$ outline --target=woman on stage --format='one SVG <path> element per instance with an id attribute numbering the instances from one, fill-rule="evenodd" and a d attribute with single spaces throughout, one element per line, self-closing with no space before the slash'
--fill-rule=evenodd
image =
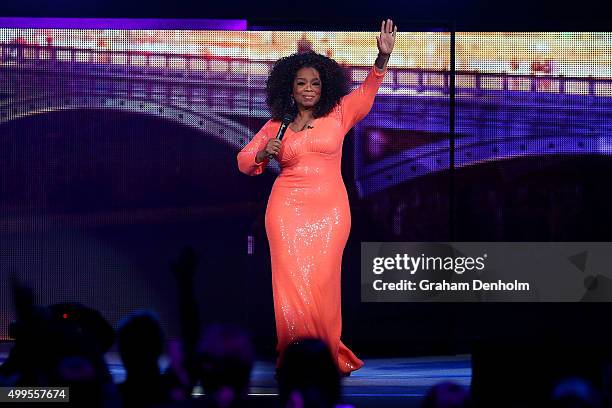
<path id="1" fill-rule="evenodd" d="M 352 92 L 348 93 L 348 80 L 341 67 L 333 59 L 311 52 L 294 54 L 276 61 L 267 82 L 267 100 L 272 117 L 237 156 L 239 170 L 249 175 L 260 175 L 271 157 L 280 163 L 281 171 L 272 188 L 268 202 L 265 221 L 271 256 L 272 278 L 279 360 L 290 343 L 301 338 L 312 337 L 321 339 L 327 343 L 341 374 L 346 375 L 360 368 L 364 363 L 341 342 L 341 267 L 343 251 L 349 235 L 351 221 L 348 197 L 341 175 L 341 158 L 343 139 L 347 132 L 369 112 L 386 70 L 387 63 L 394 46 L 397 29 L 391 20 L 382 21 L 380 34 L 377 38 L 378 56 L 373 67 L 362 84 Z M 283 117 L 289 113 L 293 118 L 281 142 L 275 138 Z"/>

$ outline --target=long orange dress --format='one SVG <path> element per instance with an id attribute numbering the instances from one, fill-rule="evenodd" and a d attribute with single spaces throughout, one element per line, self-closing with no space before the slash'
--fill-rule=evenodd
<path id="1" fill-rule="evenodd" d="M 326 116 L 314 120 L 310 128 L 297 132 L 287 128 L 278 156 L 281 171 L 274 184 L 268 201 L 265 223 L 270 247 L 273 291 L 279 358 L 287 346 L 296 339 L 307 337 L 318 337 L 327 343 L 341 373 L 349 373 L 363 366 L 363 362 L 341 342 L 341 267 L 343 251 L 348 238 L 351 222 L 348 198 L 341 174 L 341 159 L 343 139 L 347 132 L 369 112 L 385 72 L 379 72 L 373 67 L 364 81 L 359 87 L 341 99 L 340 103 Z M 269 139 L 276 136 L 281 122 L 269 120 L 237 156 L 239 170 L 249 175 L 260 175 L 268 162 L 255 163 L 256 152 L 264 149 Z"/>

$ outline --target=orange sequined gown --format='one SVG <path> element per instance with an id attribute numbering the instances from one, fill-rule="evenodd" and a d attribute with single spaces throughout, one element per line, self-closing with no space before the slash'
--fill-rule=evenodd
<path id="1" fill-rule="evenodd" d="M 268 202 L 265 221 L 271 256 L 273 293 L 279 356 L 293 340 L 305 337 L 318 337 L 328 344 L 341 372 L 346 373 L 359 369 L 364 363 L 341 342 L 341 267 L 343 251 L 348 238 L 351 222 L 348 198 L 341 174 L 341 159 L 343 139 L 347 132 L 369 112 L 384 75 L 373 68 L 359 87 L 341 99 L 340 103 L 327 116 L 315 119 L 310 128 L 297 132 L 287 128 L 278 157 L 281 171 L 274 184 Z M 269 120 L 237 156 L 239 170 L 250 175 L 260 175 L 268 162 L 255 163 L 256 152 L 264 149 L 269 139 L 276 136 L 281 122 Z"/>

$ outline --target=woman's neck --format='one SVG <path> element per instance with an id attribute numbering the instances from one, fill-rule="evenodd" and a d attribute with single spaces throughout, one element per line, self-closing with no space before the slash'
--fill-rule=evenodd
<path id="1" fill-rule="evenodd" d="M 314 115 L 313 117 L 312 111 L 306 111 L 300 110 L 297 114 L 292 123 L 291 127 L 293 131 L 298 132 L 306 129 L 309 125 L 314 119 Z"/>
<path id="2" fill-rule="evenodd" d="M 312 109 L 299 109 L 297 113 L 296 120 L 301 121 L 309 120 L 314 118 Z"/>

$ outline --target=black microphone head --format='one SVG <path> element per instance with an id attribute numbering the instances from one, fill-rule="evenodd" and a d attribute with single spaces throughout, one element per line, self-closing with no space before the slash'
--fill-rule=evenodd
<path id="1" fill-rule="evenodd" d="M 288 113 L 287 113 L 283 116 L 282 121 L 282 123 L 287 125 L 293 121 L 294 117 L 292 114 Z"/>

